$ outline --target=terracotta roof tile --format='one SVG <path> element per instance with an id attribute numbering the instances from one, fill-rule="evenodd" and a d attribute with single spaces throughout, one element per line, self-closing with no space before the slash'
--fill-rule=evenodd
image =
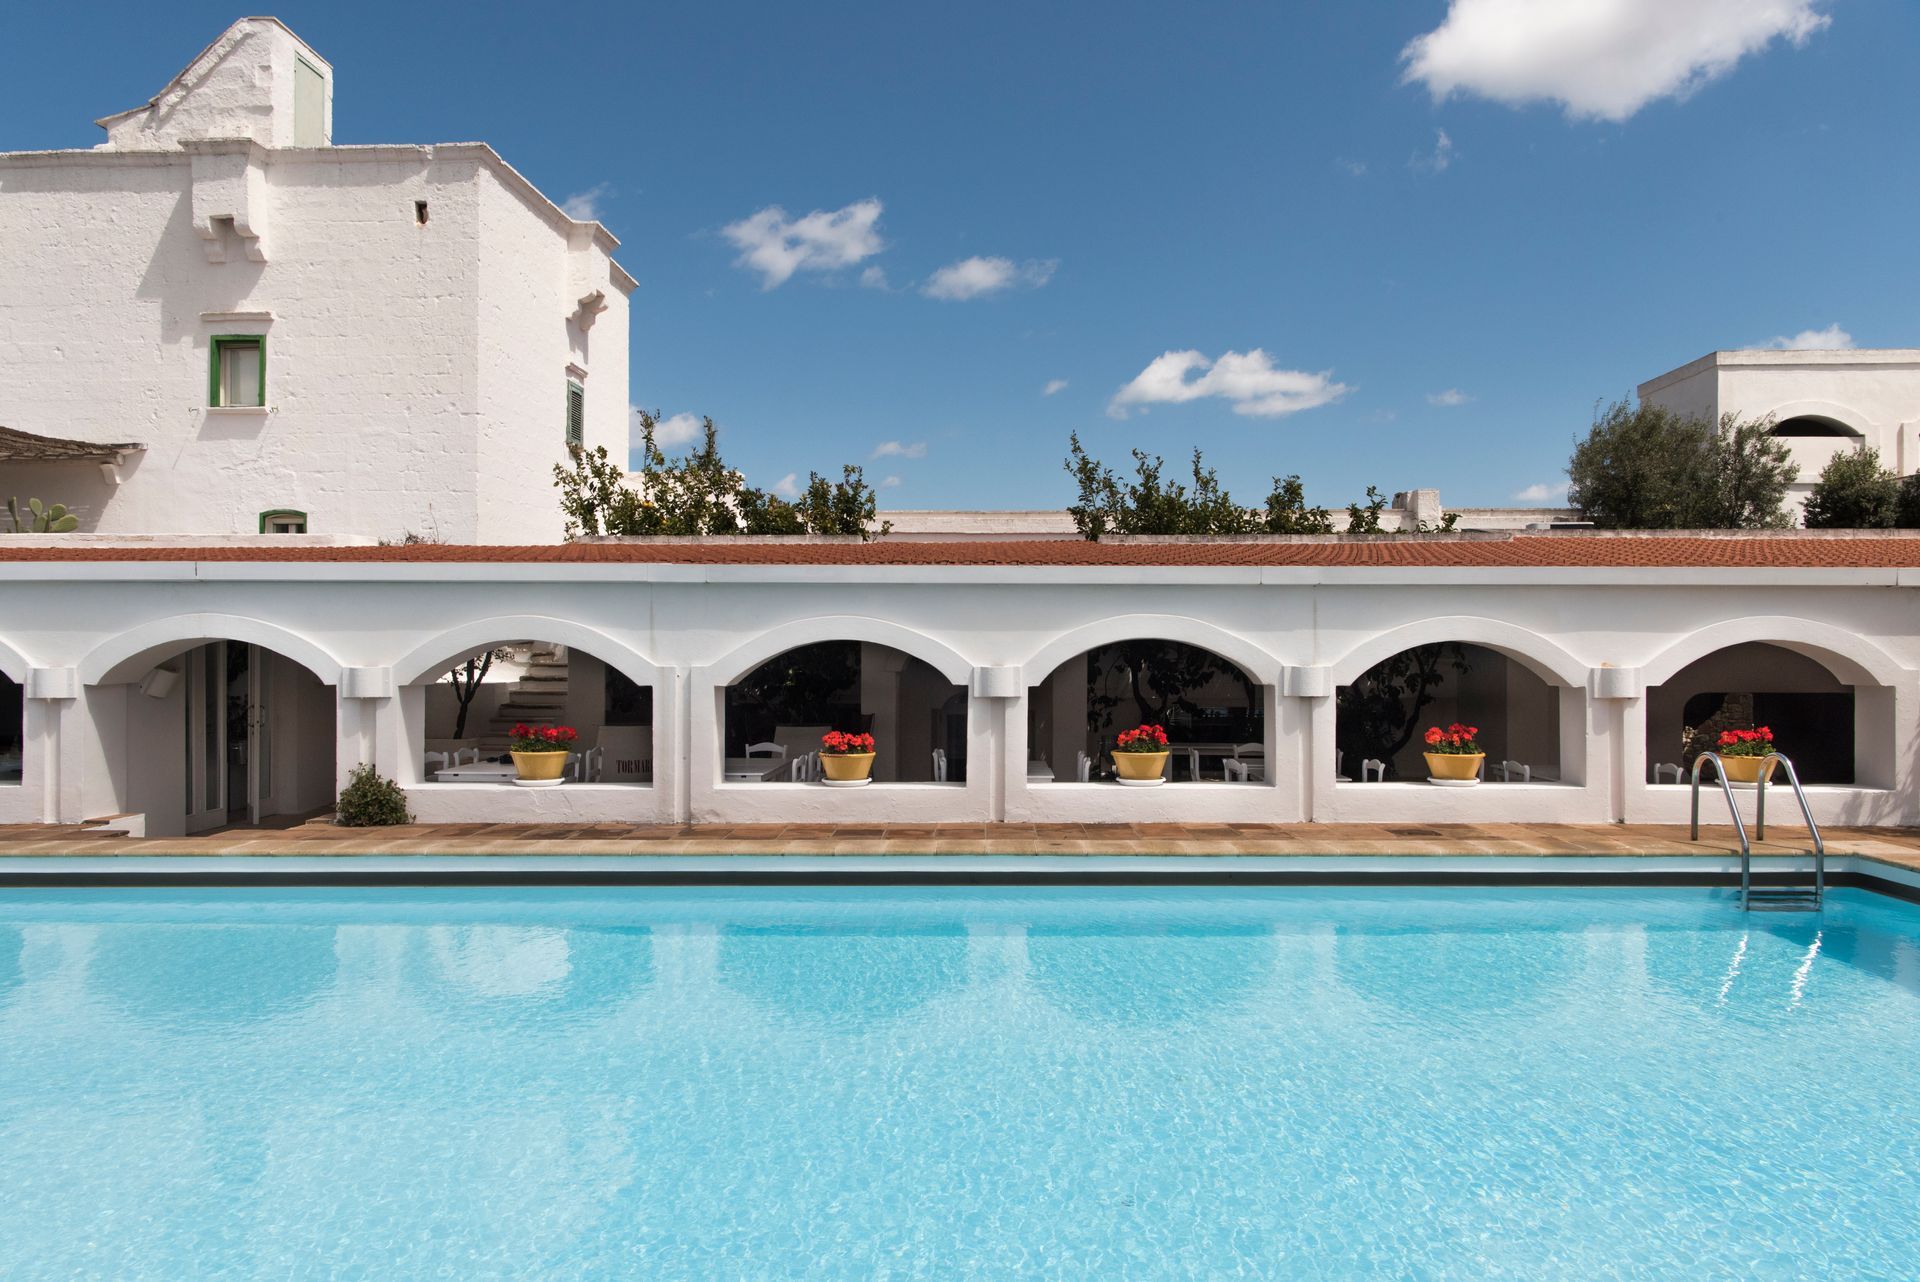
<path id="1" fill-rule="evenodd" d="M 976 541 L 772 542 L 745 539 L 512 546 L 457 545 L 369 546 L 25 546 L 0 548 L 0 562 L 492 563 L 1053 567 L 1510 567 L 1863 568 L 1920 567 L 1920 536 L 1848 537 L 1794 536 L 1521 534 L 1471 537 L 1389 537 L 1365 540 L 1100 542 L 1077 540 Z"/>

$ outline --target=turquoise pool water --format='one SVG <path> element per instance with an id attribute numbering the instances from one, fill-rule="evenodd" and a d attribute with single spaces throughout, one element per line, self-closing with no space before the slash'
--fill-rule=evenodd
<path id="1" fill-rule="evenodd" d="M 1704 891 L 1128 890 L 0 891 L 0 1278 L 1079 1279 L 1911 1279 L 1920 1272 L 1920 910 L 1861 892 L 1836 891 L 1822 916 L 1743 915 L 1725 895 Z"/>

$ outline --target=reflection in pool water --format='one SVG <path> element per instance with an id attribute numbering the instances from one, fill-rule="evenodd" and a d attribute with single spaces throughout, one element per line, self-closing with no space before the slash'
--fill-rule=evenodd
<path id="1" fill-rule="evenodd" d="M 430 984 L 444 997 L 465 1006 L 478 1006 L 507 1019 L 565 1019 L 603 1014 L 652 982 L 654 971 L 652 932 L 645 927 L 535 927 L 504 925 L 426 927 L 422 934 Z"/>
<path id="2" fill-rule="evenodd" d="M 88 974 L 90 988 L 119 1009 L 148 1022 L 180 1031 L 230 1027 L 298 1012 L 314 1001 L 329 985 L 336 972 L 335 932 L 331 927 L 243 925 L 130 925 L 102 931 L 94 946 Z"/>
<path id="3" fill-rule="evenodd" d="M 967 937 L 963 924 L 917 925 L 911 934 L 899 935 L 869 931 L 784 925 L 730 927 L 721 936 L 718 971 L 722 984 L 783 1016 L 844 1031 L 857 1031 L 911 1012 L 939 995 L 960 989 L 967 975 Z"/>
<path id="4" fill-rule="evenodd" d="M 1434 932 L 1404 929 L 1338 930 L 1335 963 L 1339 978 L 1357 994 L 1414 1019 L 1482 1017 L 1540 1009 L 1567 998 L 1585 963 L 1586 943 L 1582 933 L 1550 930 L 1451 927 Z"/>
<path id="5" fill-rule="evenodd" d="M 1427 1282 L 1911 1277 L 1920 1248 L 1911 1173 L 1920 1169 L 1920 1115 L 1910 1102 L 1920 1050 L 1920 908 L 1838 890 L 1819 919 L 1758 919 L 1703 891 L 1283 891 L 704 890 L 0 893 L 0 1278 L 229 1279 L 280 1277 L 978 1279 L 1417 1278 Z M 30 982 L 19 982 L 21 932 L 32 941 Z"/>
<path id="6" fill-rule="evenodd" d="M 1266 929 L 1243 926 L 1228 928 L 1175 927 L 1160 931 L 1131 930 L 1109 924 L 1071 933 L 1029 932 L 1027 942 L 1028 969 L 1035 987 L 1049 1003 L 1083 1021 L 1104 1025 L 1154 1027 L 1202 1019 L 1240 1004 L 1247 990 L 1266 976 L 1273 959 L 1273 942 Z"/>

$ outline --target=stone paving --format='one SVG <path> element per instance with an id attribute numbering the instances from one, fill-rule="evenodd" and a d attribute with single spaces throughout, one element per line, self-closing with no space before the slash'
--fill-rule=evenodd
<path id="1" fill-rule="evenodd" d="M 492 855 L 916 855 L 949 854 L 1141 855 L 1640 856 L 1726 855 L 1736 849 L 1729 827 L 1707 827 L 1696 844 L 1682 825 L 1416 824 L 886 824 L 820 825 L 422 824 L 370 829 L 339 828 L 324 818 L 285 828 L 234 828 L 200 836 L 136 839 L 80 826 L 0 825 L 0 857 L 36 855 Z M 1920 870 L 1920 829 L 1835 828 L 1825 831 L 1829 853 L 1862 855 Z M 1795 854 L 1807 850 L 1804 829 L 1781 824 L 1770 841 L 1754 844 L 1755 854 Z"/>

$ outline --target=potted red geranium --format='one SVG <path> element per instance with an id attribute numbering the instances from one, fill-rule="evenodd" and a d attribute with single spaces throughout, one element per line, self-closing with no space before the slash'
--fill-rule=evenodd
<path id="1" fill-rule="evenodd" d="M 1118 780 L 1136 786 L 1155 785 L 1163 783 L 1169 754 L 1169 740 L 1164 728 L 1155 724 L 1143 724 L 1134 729 L 1121 732 L 1116 738 L 1112 756 Z"/>
<path id="2" fill-rule="evenodd" d="M 563 726 L 533 726 L 518 722 L 509 733 L 509 747 L 517 772 L 517 781 L 530 784 L 547 784 L 560 782 L 570 753 L 578 738 L 577 730 Z"/>
<path id="3" fill-rule="evenodd" d="M 1715 751 L 1719 755 L 1723 775 L 1731 783 L 1756 784 L 1760 781 L 1762 761 L 1775 750 L 1772 733 L 1768 726 L 1749 729 L 1731 729 L 1720 732 Z"/>
<path id="4" fill-rule="evenodd" d="M 876 752 L 876 742 L 872 734 L 829 731 L 821 738 L 820 763 L 827 783 L 845 785 L 870 783 L 870 775 Z"/>
<path id="5" fill-rule="evenodd" d="M 1428 728 L 1424 737 L 1424 755 L 1428 768 L 1430 781 L 1462 785 L 1476 784 L 1486 755 L 1476 741 L 1477 728 L 1456 722 L 1443 729 L 1437 726 Z"/>

